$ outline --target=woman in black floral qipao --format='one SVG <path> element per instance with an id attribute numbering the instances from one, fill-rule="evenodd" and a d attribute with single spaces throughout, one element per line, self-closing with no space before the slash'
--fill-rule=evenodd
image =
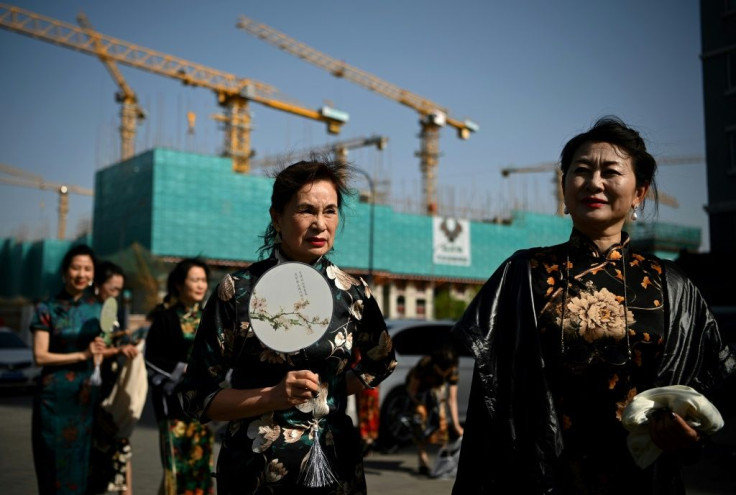
<path id="1" fill-rule="evenodd" d="M 271 199 L 271 222 L 266 231 L 261 252 L 269 256 L 243 270 L 224 277 L 206 306 L 189 363 L 181 394 L 185 410 L 202 421 L 215 420 L 230 421 L 217 462 L 216 485 L 219 494 L 285 493 L 366 494 L 359 434 L 345 413 L 348 396 L 367 387 L 374 387 L 392 372 L 396 364 L 392 347 L 381 312 L 367 285 L 342 271 L 324 256 L 332 249 L 346 186 L 345 169 L 336 164 L 308 160 L 289 166 L 276 176 Z M 287 260 L 310 264 L 327 278 L 334 300 L 332 320 L 324 335 L 314 344 L 294 353 L 279 353 L 268 348 L 253 334 L 248 315 L 249 302 L 255 283 L 267 270 Z M 324 457 L 322 483 L 304 482 L 315 438 Z"/>
<path id="2" fill-rule="evenodd" d="M 503 493 L 508 485 L 523 494 L 684 494 L 679 465 L 697 450 L 701 434 L 673 412 L 649 419 L 652 442 L 663 451 L 653 465 L 640 469 L 627 449 L 627 432 L 621 421 L 623 411 L 636 394 L 652 388 L 677 384 L 690 386 L 709 398 L 734 370 L 734 357 L 720 337 L 717 325 L 699 292 L 673 263 L 636 250 L 623 228 L 627 218 L 635 221 L 649 188 L 654 186 L 656 164 L 638 133 L 616 118 L 605 118 L 567 143 L 561 154 L 562 183 L 566 208 L 574 225 L 568 242 L 555 246 L 520 250 L 505 261 L 488 280 L 452 331 L 473 352 L 476 364 L 454 494 L 480 494 Z"/>

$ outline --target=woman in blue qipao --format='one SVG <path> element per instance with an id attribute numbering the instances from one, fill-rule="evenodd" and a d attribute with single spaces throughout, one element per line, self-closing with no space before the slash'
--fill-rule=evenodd
<path id="1" fill-rule="evenodd" d="M 95 256 L 87 245 L 78 245 L 71 248 L 63 258 L 61 269 L 64 285 L 62 290 L 53 298 L 38 304 L 30 328 L 33 334 L 33 350 L 35 363 L 42 367 L 40 382 L 33 404 L 32 429 L 33 456 L 40 495 L 55 494 L 84 494 L 87 486 L 92 427 L 98 387 L 91 385 L 90 381 L 94 368 L 93 355 L 101 358 L 105 348 L 104 340 L 100 336 L 99 320 L 101 305 L 90 288 L 94 278 Z"/>
<path id="2" fill-rule="evenodd" d="M 315 160 L 296 163 L 279 172 L 274 182 L 270 208 L 271 222 L 267 228 L 261 253 L 269 256 L 243 270 L 224 277 L 205 308 L 181 391 L 185 409 L 202 421 L 215 420 L 230 421 L 217 462 L 216 482 L 218 494 L 366 494 L 359 433 L 346 413 L 347 397 L 367 387 L 375 387 L 392 372 L 396 364 L 390 338 L 379 307 L 366 284 L 342 271 L 324 256 L 332 249 L 346 188 L 345 168 L 336 163 Z M 307 348 L 291 353 L 276 352 L 265 346 L 254 334 L 248 315 L 250 297 L 255 284 L 268 269 L 288 260 L 309 264 L 327 278 L 334 301 L 332 320 L 323 336 Z M 227 385 L 227 374 L 233 372 Z"/>

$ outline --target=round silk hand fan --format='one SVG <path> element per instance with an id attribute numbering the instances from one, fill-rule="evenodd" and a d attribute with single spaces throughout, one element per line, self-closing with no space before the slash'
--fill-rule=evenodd
<path id="1" fill-rule="evenodd" d="M 286 262 L 275 266 L 262 275 L 255 285 L 249 304 L 249 315 L 251 325 L 255 334 L 264 345 L 278 352 L 291 353 L 306 348 L 320 339 L 327 329 L 331 320 L 333 308 L 333 297 L 328 282 L 322 274 L 307 264 L 296 262 Z"/>
<path id="2" fill-rule="evenodd" d="M 110 297 L 103 303 L 100 316 L 100 329 L 102 332 L 102 337 L 108 345 L 110 344 L 113 331 L 119 326 L 117 319 L 118 306 L 117 302 L 114 298 Z M 100 367 L 102 359 L 101 355 L 95 355 L 94 360 L 95 368 L 89 382 L 93 385 L 101 385 L 102 381 Z"/>

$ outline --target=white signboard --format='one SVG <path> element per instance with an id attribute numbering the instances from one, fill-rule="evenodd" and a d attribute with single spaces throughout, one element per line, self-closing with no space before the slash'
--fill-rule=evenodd
<path id="1" fill-rule="evenodd" d="M 433 217 L 433 263 L 438 264 L 462 266 L 470 266 L 471 262 L 470 221 L 447 217 Z"/>

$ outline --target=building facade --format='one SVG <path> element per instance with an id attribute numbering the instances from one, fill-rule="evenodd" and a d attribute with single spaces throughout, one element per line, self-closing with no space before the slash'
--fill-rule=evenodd
<path id="1" fill-rule="evenodd" d="M 701 24 L 702 62 L 708 197 L 707 211 L 709 218 L 711 252 L 715 254 L 733 254 L 736 250 L 736 0 L 700 0 Z"/>

